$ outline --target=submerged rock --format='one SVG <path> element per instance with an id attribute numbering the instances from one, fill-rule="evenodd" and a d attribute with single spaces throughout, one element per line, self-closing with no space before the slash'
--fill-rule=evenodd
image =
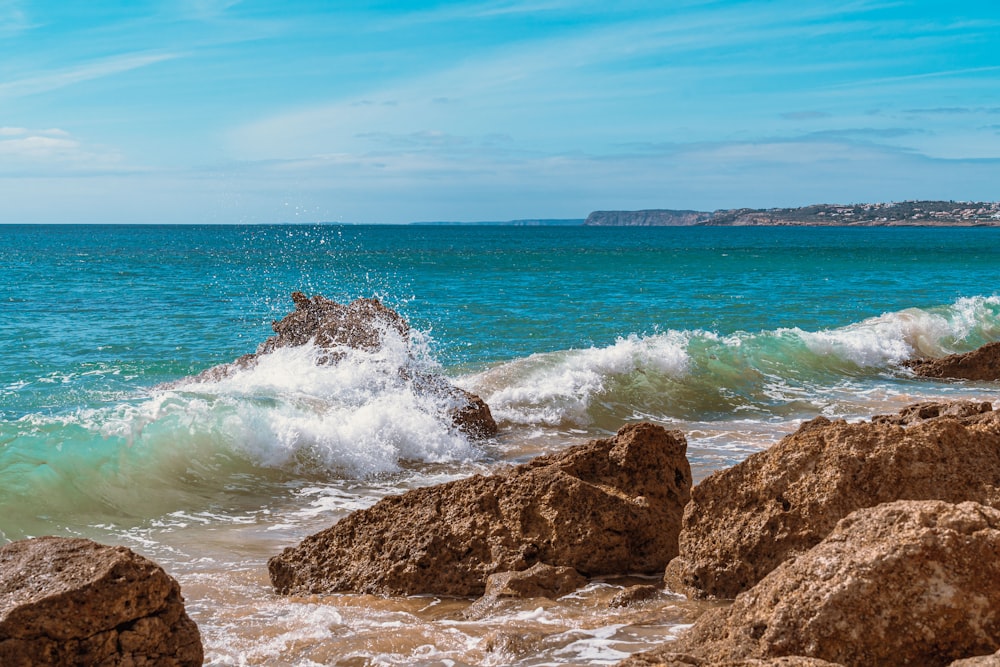
<path id="1" fill-rule="evenodd" d="M 400 315 L 376 299 L 358 299 L 344 306 L 318 294 L 310 299 L 299 291 L 292 294 L 295 310 L 281 320 L 271 323 L 276 335 L 263 341 L 254 353 L 245 355 L 230 363 L 213 367 L 194 377 L 171 383 L 165 387 L 174 387 L 193 382 L 219 381 L 238 371 L 252 368 L 262 356 L 270 354 L 279 349 L 301 346 L 311 342 L 320 350 L 315 362 L 322 365 L 336 364 L 351 350 L 370 352 L 378 350 L 390 335 L 406 342 L 410 335 L 410 327 Z M 438 397 L 446 408 L 454 425 L 473 437 L 488 437 L 496 434 L 498 429 L 488 406 L 480 397 L 454 386 L 444 377 L 405 367 L 398 369 L 401 377 L 412 384 L 417 393 Z"/>
<path id="2" fill-rule="evenodd" d="M 42 537 L 10 543 L 0 548 L 0 665 L 11 667 L 42 665 L 139 665 L 200 666 L 204 658 L 199 630 L 185 611 L 178 583 L 153 562 L 123 547 L 104 546 L 85 539 Z"/>
<path id="3" fill-rule="evenodd" d="M 519 598 L 543 598 L 556 599 L 586 585 L 588 580 L 571 567 L 557 567 L 542 563 L 538 563 L 525 570 L 494 573 L 487 578 L 484 594 L 464 612 L 463 617 L 470 619 L 480 619 L 493 611 L 502 599 Z"/>
<path id="4" fill-rule="evenodd" d="M 938 359 L 926 359 L 910 361 L 906 365 L 912 369 L 915 374 L 925 377 L 948 379 L 963 379 L 977 381 L 1000 381 L 1000 341 L 986 344 L 968 353 L 951 355 Z"/>
<path id="5" fill-rule="evenodd" d="M 626 607 L 658 597 L 661 593 L 660 587 L 649 585 L 633 585 L 616 594 L 609 604 L 609 608 L 617 608 Z"/>
<path id="6" fill-rule="evenodd" d="M 711 474 L 693 490 L 691 503 L 686 507 L 679 543 L 680 555 L 666 567 L 665 584 L 671 590 L 695 597 L 732 598 L 750 588 L 778 565 L 818 544 L 840 520 L 854 510 L 900 499 L 933 499 L 955 502 L 970 500 L 1000 507 L 1000 414 L 984 405 L 935 406 L 932 410 L 924 404 L 903 410 L 899 422 L 912 424 L 905 428 L 882 416 L 871 422 L 850 423 L 816 418 L 765 451 L 756 453 L 734 467 Z M 940 415 L 918 420 L 922 410 Z"/>
<path id="7" fill-rule="evenodd" d="M 500 597 L 523 598 L 544 597 L 554 599 L 572 592 L 586 584 L 587 580 L 573 568 L 564 566 L 559 567 L 540 562 L 525 570 L 494 573 L 487 578 L 484 597 L 502 598 Z"/>
<path id="8" fill-rule="evenodd" d="M 779 566 L 750 590 L 738 596 L 731 606 L 706 612 L 678 641 L 663 645 L 662 653 L 685 652 L 716 664 L 736 660 L 775 658 L 781 656 L 808 656 L 852 667 L 911 665 L 944 666 L 958 659 L 995 652 L 1000 646 L 1000 526 L 1000 511 L 973 502 L 954 504 L 938 501 L 900 501 L 858 510 L 840 521 L 833 532 L 814 548 Z"/>
<path id="9" fill-rule="evenodd" d="M 491 573 L 526 570 L 537 563 L 573 568 L 584 576 L 659 572 L 676 553 L 681 514 L 689 498 L 691 478 L 683 435 L 646 422 L 624 426 L 615 437 L 588 442 L 491 476 L 477 476 L 386 498 L 366 510 L 358 511 L 269 560 L 270 580 L 281 594 L 324 593 L 342 591 L 389 594 L 430 593 L 461 596 L 481 596 Z"/>

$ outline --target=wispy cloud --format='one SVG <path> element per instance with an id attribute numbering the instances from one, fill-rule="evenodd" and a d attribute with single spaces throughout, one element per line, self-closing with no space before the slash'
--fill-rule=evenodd
<path id="1" fill-rule="evenodd" d="M 77 66 L 37 73 L 23 78 L 0 83 L 0 98 L 20 97 L 48 92 L 90 80 L 98 79 L 134 70 L 181 57 L 180 53 L 132 53 L 91 61 Z"/>
<path id="2" fill-rule="evenodd" d="M 932 79 L 940 79 L 962 77 L 971 75 L 990 74 L 1000 72 L 1000 65 L 943 70 L 938 70 L 905 75 L 871 78 L 839 84 L 832 84 L 830 88 L 839 89 L 880 86 Z"/>
<path id="3" fill-rule="evenodd" d="M 30 20 L 22 2 L 19 0 L 0 0 L 0 38 L 5 37 L 11 37 L 30 29 L 35 26 Z"/>

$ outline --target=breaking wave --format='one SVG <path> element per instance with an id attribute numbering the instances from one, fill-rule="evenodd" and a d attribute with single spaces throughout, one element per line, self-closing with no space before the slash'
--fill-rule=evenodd
<path id="1" fill-rule="evenodd" d="M 456 429 L 448 415 L 447 397 L 419 391 L 402 371 L 440 371 L 423 336 L 413 331 L 407 340 L 387 335 L 377 351 L 345 350 L 338 364 L 316 365 L 321 351 L 312 345 L 279 349 L 258 359 L 257 365 L 208 381 L 188 380 L 99 407 L 61 414 L 34 413 L 0 423 L 0 539 L 28 534 L 54 517 L 79 516 L 91 523 L 149 518 L 188 507 L 239 506 L 242 497 L 258 499 L 314 483 L 365 479 L 442 464 L 462 465 L 487 459 L 487 452 Z M 969 350 L 1000 337 L 1000 297 L 972 297 L 941 307 L 893 312 L 834 329 L 816 331 L 788 328 L 757 332 L 666 331 L 646 336 L 628 335 L 607 346 L 535 354 L 454 379 L 457 384 L 482 396 L 507 434 L 487 448 L 518 448 L 518 439 L 533 431 L 578 436 L 616 430 L 625 421 L 643 419 L 699 425 L 784 423 L 801 418 L 872 414 L 878 396 L 928 395 L 942 387 L 914 377 L 902 363 L 907 359 Z"/>
<path id="2" fill-rule="evenodd" d="M 916 382 L 902 363 L 914 357 L 936 357 L 972 349 L 1000 337 L 1000 297 L 969 297 L 946 306 L 926 309 L 914 308 L 888 313 L 835 329 L 810 331 L 794 328 L 724 334 L 704 330 L 662 332 L 653 335 L 621 337 L 611 346 L 530 355 L 464 378 L 464 385 L 484 398 L 499 421 L 510 424 L 572 428 L 595 426 L 612 431 L 624 420 L 638 418 L 698 421 L 732 418 L 781 419 L 824 411 L 833 395 L 864 391 L 859 385 L 873 381 Z"/>
<path id="3" fill-rule="evenodd" d="M 0 499 L 9 521 L 21 506 L 36 516 L 70 511 L 92 516 L 147 517 L 181 507 L 202 506 L 221 491 L 237 496 L 244 487 L 302 479 L 360 478 L 395 472 L 410 464 L 462 462 L 479 458 L 482 452 L 451 424 L 448 397 L 418 390 L 401 370 L 433 366 L 417 333 L 406 339 L 387 337 L 377 351 L 343 350 L 343 358 L 334 365 L 316 365 L 317 356 L 325 353 L 312 345 L 280 349 L 259 358 L 256 365 L 214 381 L 184 381 L 117 405 L 58 415 L 30 414 L 12 422 L 0 423 Z"/>

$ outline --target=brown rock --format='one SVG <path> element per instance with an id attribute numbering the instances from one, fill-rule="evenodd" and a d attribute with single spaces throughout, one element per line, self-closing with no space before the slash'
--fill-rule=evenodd
<path id="1" fill-rule="evenodd" d="M 282 348 L 295 347 L 312 342 L 321 350 L 317 364 L 335 364 L 344 358 L 346 348 L 371 352 L 380 348 L 389 334 L 405 340 L 409 339 L 410 327 L 402 317 L 376 299 L 358 299 L 345 306 L 320 295 L 309 298 L 299 291 L 291 295 L 297 309 L 279 321 L 272 322 L 272 327 L 276 334 L 259 345 L 255 353 L 244 355 L 232 363 L 215 366 L 194 377 L 163 385 L 169 388 L 192 382 L 219 381 L 238 371 L 253 367 L 260 357 Z M 446 378 L 402 367 L 399 372 L 404 379 L 412 382 L 416 391 L 441 398 L 454 425 L 473 437 L 487 437 L 497 434 L 498 428 L 488 406 L 480 397 L 454 386 Z"/>
<path id="2" fill-rule="evenodd" d="M 984 655 L 961 659 L 951 663 L 948 667 L 1000 667 L 1000 653 L 992 653 L 994 654 Z"/>
<path id="3" fill-rule="evenodd" d="M 623 427 L 615 437 L 592 441 L 491 476 L 476 476 L 383 499 L 372 507 L 355 513 L 268 561 L 271 580 L 278 593 L 320 593 L 342 591 L 390 594 L 431 593 L 462 596 L 482 595 L 489 574 L 526 569 L 537 563 L 571 567 L 585 576 L 658 572 L 676 554 L 681 512 L 689 497 L 691 479 L 683 434 L 642 422 Z"/>
<path id="4" fill-rule="evenodd" d="M 322 350 L 335 353 L 337 348 L 344 347 L 361 350 L 375 350 L 381 347 L 385 335 L 391 331 L 405 339 L 409 334 L 409 326 L 396 312 L 386 307 L 377 299 L 358 299 L 345 306 L 317 294 L 311 300 L 300 292 L 293 292 L 292 297 L 296 309 L 280 321 L 276 321 L 271 325 L 277 335 L 264 341 L 257 350 L 257 355 L 266 354 L 278 348 L 300 346 L 312 340 Z"/>
<path id="5" fill-rule="evenodd" d="M 0 548 L 0 666 L 13 667 L 32 665 L 136 665 L 191 666 L 203 664 L 203 651 L 198 628 L 185 612 L 179 584 L 154 563 L 123 547 L 111 547 L 80 539 L 44 537 L 10 543 Z"/>
<path id="6" fill-rule="evenodd" d="M 508 598 L 543 598 L 556 599 L 586 585 L 588 580 L 571 567 L 557 567 L 542 563 L 537 563 L 526 570 L 495 573 L 487 577 L 484 595 L 465 611 L 464 616 L 471 619 L 483 618 L 494 610 L 501 599 Z"/>
<path id="7" fill-rule="evenodd" d="M 919 376 L 947 379 L 963 379 L 977 381 L 995 381 L 1000 380 L 1000 341 L 986 344 L 969 353 L 949 355 L 939 359 L 917 360 L 911 361 L 906 364 Z"/>
<path id="8" fill-rule="evenodd" d="M 490 575 L 487 579 L 484 597 L 496 597 L 527 598 L 544 597 L 554 599 L 572 592 L 585 585 L 588 580 L 571 567 L 557 567 L 542 563 L 537 563 L 526 570 L 503 572 Z"/>
<path id="9" fill-rule="evenodd" d="M 908 426 L 923 421 L 940 417 L 953 417 L 961 419 L 991 412 L 993 406 L 988 402 L 975 402 L 964 400 L 957 400 L 948 402 L 922 402 L 905 407 L 897 415 L 880 415 L 872 418 L 872 423 L 882 423 L 903 426 Z"/>
<path id="10" fill-rule="evenodd" d="M 613 597 L 608 606 L 614 608 L 627 607 L 643 601 L 649 600 L 658 597 L 662 591 L 659 587 L 650 585 L 635 585 L 624 589 Z"/>
<path id="11" fill-rule="evenodd" d="M 798 656 L 785 656 L 771 659 L 761 660 L 754 659 L 716 662 L 705 660 L 689 654 L 672 652 L 660 654 L 654 652 L 638 654 L 618 663 L 617 667 L 842 667 L 833 663 L 813 658 Z"/>
<path id="12" fill-rule="evenodd" d="M 502 630 L 497 630 L 488 633 L 484 636 L 480 644 L 481 651 L 489 655 L 490 661 L 486 664 L 512 664 L 522 657 L 531 653 L 537 653 L 540 645 L 545 640 L 545 634 L 540 632 L 522 632 Z"/>
<path id="13" fill-rule="evenodd" d="M 952 502 L 971 500 L 1000 507 L 1000 413 L 993 411 L 960 418 L 947 416 L 923 420 L 905 428 L 882 421 L 853 423 L 816 418 L 766 451 L 756 453 L 734 467 L 711 474 L 692 491 L 692 499 L 685 511 L 680 541 L 680 555 L 666 567 L 665 584 L 669 589 L 695 597 L 731 598 L 748 589 L 782 562 L 813 547 L 831 531 L 838 520 L 857 509 L 899 499 L 937 499 Z"/>
<path id="14" fill-rule="evenodd" d="M 664 647 L 664 651 L 686 652 L 715 662 L 797 655 L 813 657 L 849 666 L 948 665 L 952 660 L 994 652 L 1000 647 L 1000 511 L 973 502 L 954 504 L 938 501 L 898 501 L 856 511 L 841 521 L 833 532 L 812 550 L 780 565 L 749 591 L 738 596 L 732 605 L 705 613 L 686 634 Z"/>

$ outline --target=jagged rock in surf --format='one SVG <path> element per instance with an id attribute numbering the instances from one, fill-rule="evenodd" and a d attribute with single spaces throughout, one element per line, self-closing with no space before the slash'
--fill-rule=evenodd
<path id="1" fill-rule="evenodd" d="M 616 594 L 609 604 L 609 608 L 618 608 L 631 606 L 638 603 L 659 597 L 662 591 L 660 587 L 649 585 L 633 585 Z"/>
<path id="2" fill-rule="evenodd" d="M 85 539 L 42 537 L 10 543 L 0 548 L 0 663 L 6 667 L 49 665 L 145 665 L 200 666 L 204 659 L 199 629 L 185 612 L 179 585 L 156 564 L 126 548 L 101 545 Z"/>
<path id="3" fill-rule="evenodd" d="M 528 569 L 519 571 L 498 572 L 487 577 L 484 594 L 464 612 L 463 616 L 468 619 L 480 619 L 493 611 L 503 599 L 516 598 L 543 598 L 556 599 L 586 585 L 588 580 L 571 567 L 557 567 L 542 563 L 537 563 Z"/>
<path id="4" fill-rule="evenodd" d="M 856 511 L 841 520 L 830 534 L 814 548 L 780 565 L 750 590 L 739 595 L 731 606 L 706 612 L 679 640 L 664 645 L 662 651 L 688 653 L 715 663 L 746 659 L 762 659 L 788 655 L 809 656 L 851 667 L 910 665 L 944 666 L 958 659 L 992 653 L 1000 647 L 1000 535 L 1000 510 L 971 502 L 956 504 L 931 500 L 927 501 L 898 501 Z"/>
<path id="5" fill-rule="evenodd" d="M 427 593 L 463 596 L 481 596 L 491 573 L 526 570 L 537 563 L 573 568 L 584 576 L 659 572 L 676 553 L 681 514 L 690 494 L 691 477 L 684 436 L 647 422 L 624 426 L 615 437 L 591 441 L 490 476 L 479 475 L 386 498 L 269 559 L 270 582 L 282 595 L 347 591 L 399 595 Z"/>
<path id="6" fill-rule="evenodd" d="M 906 365 L 917 375 L 925 377 L 948 379 L 963 379 L 977 381 L 1000 381 L 1000 341 L 986 344 L 970 352 L 962 354 L 954 354 L 938 359 L 925 359 L 908 361 Z"/>
<path id="7" fill-rule="evenodd" d="M 256 355 L 267 354 L 279 348 L 301 346 L 311 341 L 327 355 L 322 360 L 334 361 L 340 358 L 342 347 L 371 351 L 380 347 L 386 334 L 392 331 L 405 339 L 409 333 L 409 326 L 396 312 L 386 307 L 377 299 L 358 299 L 344 306 L 320 295 L 309 298 L 300 292 L 293 292 L 292 297 L 296 309 L 281 320 L 273 323 L 272 327 L 276 335 L 264 341 L 257 350 Z"/>
<path id="8" fill-rule="evenodd" d="M 882 423 L 903 426 L 908 426 L 923 421 L 940 417 L 950 417 L 961 418 L 972 417 L 992 411 L 992 404 L 988 402 L 976 402 L 964 400 L 937 402 L 930 401 L 912 404 L 904 408 L 898 413 L 894 415 L 877 415 L 871 418 L 873 423 Z"/>
<path id="9" fill-rule="evenodd" d="M 225 378 L 237 371 L 253 367 L 261 357 L 282 348 L 297 347 L 312 342 L 319 351 L 316 361 L 320 364 L 334 364 L 343 359 L 348 350 L 377 351 L 389 335 L 396 336 L 405 341 L 409 338 L 410 326 L 400 315 L 376 299 L 359 299 L 344 305 L 318 295 L 309 298 L 301 292 L 293 292 L 294 311 L 282 319 L 271 324 L 275 334 L 260 344 L 255 352 L 238 358 L 234 362 L 213 367 L 192 378 L 171 383 L 166 387 L 176 387 L 187 383 L 217 381 Z M 399 372 L 404 379 L 413 383 L 415 391 L 441 398 L 454 425 L 474 437 L 488 437 L 497 433 L 497 426 L 488 406 L 480 397 L 454 386 L 443 377 L 403 367 Z"/>
<path id="10" fill-rule="evenodd" d="M 834 528 L 836 522 L 854 510 L 900 499 L 933 499 L 955 502 L 970 500 L 1000 507 L 1000 413 L 989 410 L 989 404 L 961 404 L 929 408 L 924 404 L 902 410 L 898 426 L 888 417 L 877 417 L 871 422 L 848 423 L 819 417 L 802 425 L 798 431 L 731 468 L 715 472 L 693 489 L 691 502 L 685 510 L 678 557 L 667 566 L 664 581 L 668 589 L 695 597 L 731 598 L 748 589 L 779 564 L 815 546 Z M 918 420 L 920 413 L 940 415 Z"/>

